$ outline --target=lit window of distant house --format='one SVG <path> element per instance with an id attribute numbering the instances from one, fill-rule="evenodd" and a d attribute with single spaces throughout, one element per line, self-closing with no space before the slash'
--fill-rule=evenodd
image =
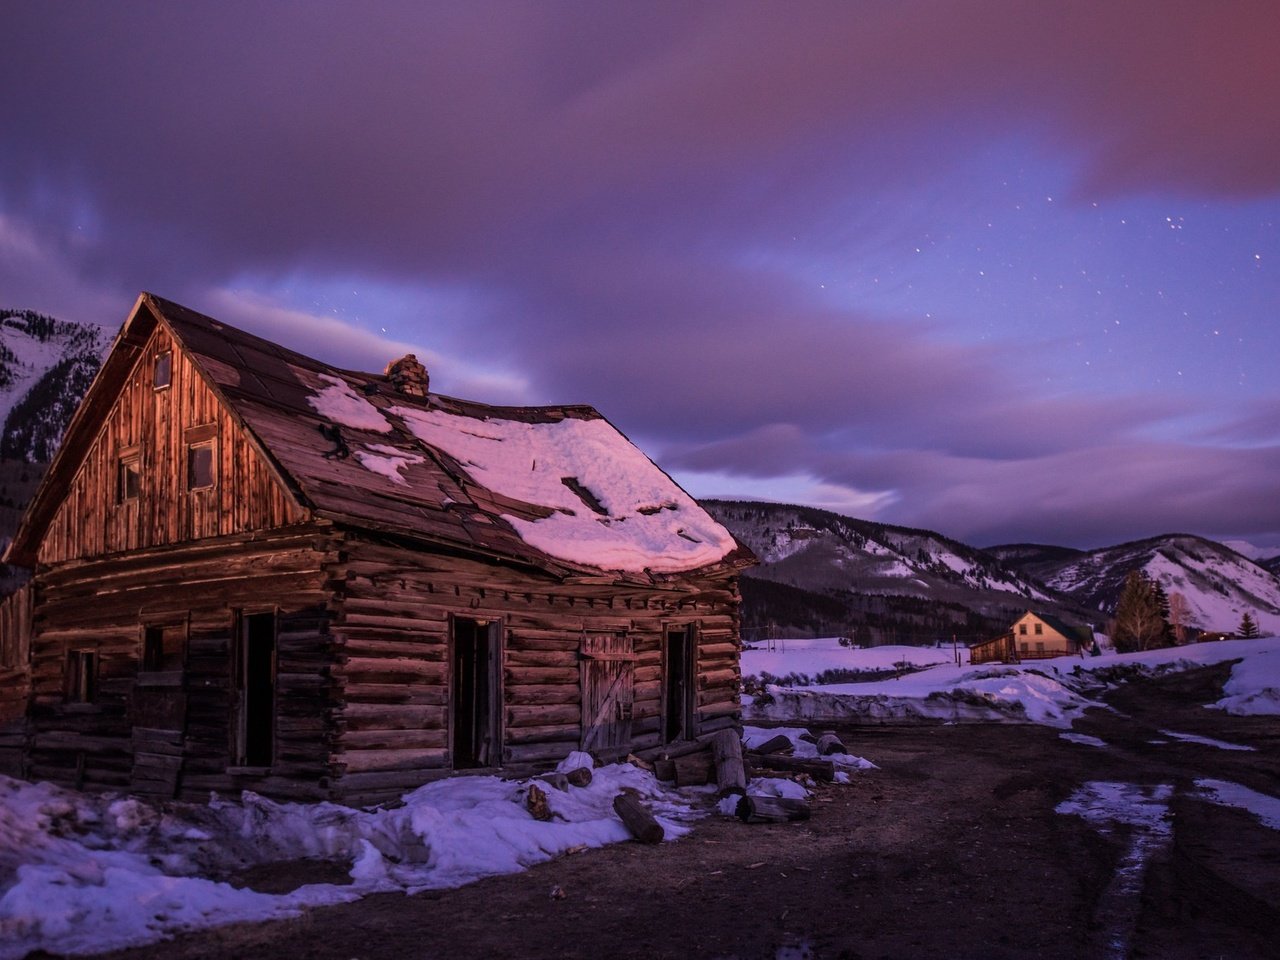
<path id="1" fill-rule="evenodd" d="M 77 650 L 68 652 L 66 700 L 71 703 L 93 703 L 96 694 L 98 659 L 95 651 Z"/>
<path id="2" fill-rule="evenodd" d="M 156 390 L 168 387 L 172 381 L 172 351 L 159 354 L 155 360 L 153 385 Z"/>
<path id="3" fill-rule="evenodd" d="M 193 444 L 188 447 L 187 464 L 187 489 L 192 490 L 213 487 L 215 482 L 214 469 L 214 447 L 212 442 Z"/>
<path id="4" fill-rule="evenodd" d="M 1043 624 L 1038 622 L 1034 624 L 1034 633 L 1037 635 L 1043 635 Z"/>
<path id="5" fill-rule="evenodd" d="M 121 455 L 118 461 L 117 480 L 117 503 L 123 503 L 129 501 L 136 501 L 140 494 L 141 457 L 139 452 L 129 452 Z"/>

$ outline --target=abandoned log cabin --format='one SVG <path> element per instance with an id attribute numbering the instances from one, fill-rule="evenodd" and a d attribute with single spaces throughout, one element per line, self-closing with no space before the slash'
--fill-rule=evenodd
<path id="1" fill-rule="evenodd" d="M 651 749 L 739 724 L 739 571 L 755 558 L 590 406 L 499 408 L 431 394 L 426 369 L 409 356 L 376 375 L 339 370 L 146 293 L 125 323 L 10 545 L 7 560 L 33 570 L 30 583 L 0 606 L 0 750 L 10 771 L 63 784 L 193 798 L 246 788 L 278 797 L 372 803 L 452 771 L 532 767 L 583 749 L 603 758 Z"/>

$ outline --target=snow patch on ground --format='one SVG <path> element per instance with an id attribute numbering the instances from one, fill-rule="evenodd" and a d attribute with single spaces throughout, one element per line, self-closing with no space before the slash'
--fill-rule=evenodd
<path id="1" fill-rule="evenodd" d="M 1262 823 L 1271 829 L 1280 830 L 1280 798 L 1256 791 L 1233 782 L 1211 779 L 1197 779 L 1195 782 L 1198 789 L 1200 798 L 1216 804 L 1244 809 L 1252 814 Z"/>
<path id="2" fill-rule="evenodd" d="M 1256 747 L 1236 744 L 1192 734 L 1181 733 L 1160 728 L 1159 733 L 1164 736 L 1175 740 L 1213 747 L 1217 749 L 1232 751 L 1255 751 Z"/>
<path id="3" fill-rule="evenodd" d="M 574 850 L 628 840 L 631 836 L 612 809 L 613 798 L 625 788 L 637 791 L 672 840 L 688 832 L 687 823 L 702 814 L 695 797 L 664 788 L 649 774 L 626 763 L 596 769 L 590 786 L 562 791 L 543 785 L 554 818 L 548 822 L 535 821 L 524 806 L 528 784 L 491 777 L 457 777 L 427 785 L 406 795 L 398 807 L 358 810 L 329 803 L 308 804 L 278 803 L 247 793 L 239 803 L 215 798 L 209 805 L 173 804 L 161 811 L 139 800 L 109 795 L 92 795 L 0 777 L 0 960 L 22 957 L 36 948 L 59 954 L 84 954 L 149 942 L 201 927 L 295 915 L 308 908 L 355 899 L 374 891 L 413 891 L 462 885 L 485 876 L 515 872 Z M 263 894 L 207 879 L 245 866 L 310 857 L 349 862 L 352 885 L 316 884 L 282 895 Z"/>
<path id="4" fill-rule="evenodd" d="M 1169 847 L 1173 833 L 1169 810 L 1172 786 L 1166 784 L 1150 786 L 1113 782 L 1093 781 L 1084 784 L 1055 808 L 1057 813 L 1079 816 L 1105 836 L 1116 837 L 1127 844 L 1115 874 L 1100 898 L 1098 912 L 1094 919 L 1105 939 L 1109 957 L 1128 958 L 1139 910 L 1139 905 L 1148 864 L 1151 858 Z"/>
<path id="5" fill-rule="evenodd" d="M 1064 732 L 1059 734 L 1060 739 L 1079 744 L 1102 748 L 1108 747 L 1107 743 L 1099 738 L 1090 735 L 1072 732 Z"/>
<path id="6" fill-rule="evenodd" d="M 1210 706 L 1236 716 L 1255 715 L 1280 715 L 1280 646 L 1248 657 L 1234 666 L 1230 677 L 1224 686 L 1224 697 Z M 1246 643 L 1257 643 L 1261 641 L 1240 641 Z"/>

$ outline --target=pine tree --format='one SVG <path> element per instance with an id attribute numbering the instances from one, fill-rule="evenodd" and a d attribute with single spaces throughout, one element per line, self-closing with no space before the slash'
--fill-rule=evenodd
<path id="1" fill-rule="evenodd" d="M 1240 638 L 1247 639 L 1255 639 L 1259 637 L 1260 633 L 1259 628 L 1249 612 L 1247 610 L 1243 615 L 1237 631 Z"/>

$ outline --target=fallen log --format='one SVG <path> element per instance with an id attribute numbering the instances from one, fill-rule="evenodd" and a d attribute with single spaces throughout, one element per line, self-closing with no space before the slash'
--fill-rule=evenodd
<path id="1" fill-rule="evenodd" d="M 712 754 L 714 758 L 718 796 L 724 797 L 733 794 L 746 794 L 746 781 L 741 740 L 736 730 L 727 729 L 717 733 L 711 740 Z"/>
<path id="2" fill-rule="evenodd" d="M 586 767 L 579 767 L 564 774 L 569 784 L 578 787 L 583 787 L 587 786 L 592 782 L 593 776 L 592 768 Z"/>
<path id="3" fill-rule="evenodd" d="M 833 782 L 835 778 L 835 765 L 831 760 L 811 759 L 804 759 L 774 755 L 765 755 L 753 758 L 755 764 L 761 768 L 778 771 L 807 773 L 816 780 L 827 782 Z"/>
<path id="4" fill-rule="evenodd" d="M 839 753 L 843 754 L 848 752 L 843 742 L 832 732 L 825 732 L 818 738 L 817 748 L 819 755 L 824 757 L 832 754 Z"/>
<path id="5" fill-rule="evenodd" d="M 653 844 L 663 841 L 664 836 L 663 827 L 633 793 L 625 792 L 617 794 L 613 802 L 613 808 L 635 839 L 639 842 Z"/>
<path id="6" fill-rule="evenodd" d="M 562 792 L 566 792 L 571 781 L 565 774 L 552 772 L 535 777 L 538 781 L 543 782 L 556 789 Z"/>
<path id="7" fill-rule="evenodd" d="M 794 746 L 790 738 L 784 735 L 776 735 L 763 743 L 751 749 L 749 752 L 759 754 L 767 754 L 784 753 L 789 754 L 794 750 Z"/>
<path id="8" fill-rule="evenodd" d="M 810 819 L 810 807 L 807 801 L 800 799 L 745 795 L 739 800 L 736 810 L 737 817 L 744 822 L 748 823 L 804 821 Z"/>

